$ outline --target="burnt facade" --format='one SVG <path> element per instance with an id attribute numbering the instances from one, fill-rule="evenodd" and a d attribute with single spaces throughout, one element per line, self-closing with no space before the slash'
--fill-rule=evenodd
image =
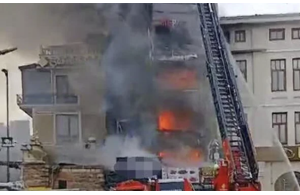
<path id="1" fill-rule="evenodd" d="M 133 6 L 123 8 L 123 19 L 130 28 L 123 26 L 121 34 L 116 32 L 111 47 L 122 38 L 122 43 L 127 46 L 119 46 L 113 53 L 116 59 L 108 65 L 113 65 L 114 69 L 107 72 L 107 88 L 108 109 L 107 114 L 107 127 L 109 134 L 121 134 L 140 137 L 144 146 L 158 153 L 162 150 L 169 149 L 178 149 L 183 145 L 193 149 L 193 154 L 206 161 L 207 146 L 212 138 L 216 138 L 217 130 L 214 112 L 211 100 L 209 84 L 206 79 L 205 58 L 199 26 L 194 24 L 199 24 L 198 14 L 194 4 L 153 4 L 151 5 L 139 5 L 139 10 Z M 135 13 L 140 11 L 140 17 L 138 23 Z M 171 138 L 166 136 L 165 132 L 172 133 Z M 134 41 L 134 47 L 126 41 Z M 169 143 L 162 141 L 169 139 Z"/>

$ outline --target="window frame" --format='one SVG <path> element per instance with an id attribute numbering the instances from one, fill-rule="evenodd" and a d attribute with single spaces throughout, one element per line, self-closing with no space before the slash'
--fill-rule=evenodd
<path id="1" fill-rule="evenodd" d="M 280 41 L 285 40 L 285 28 L 273 28 L 269 29 L 269 41 Z M 279 32 L 282 31 L 283 35 L 283 37 L 281 38 L 272 38 L 271 36 L 272 32 Z"/>
<path id="2" fill-rule="evenodd" d="M 230 45 L 231 41 L 231 32 L 229 30 L 225 30 L 224 33 L 225 41 L 226 39 L 227 43 L 229 43 Z"/>
<path id="3" fill-rule="evenodd" d="M 296 129 L 297 125 L 300 125 L 300 111 L 295 111 L 294 114 L 294 121 L 295 135 L 295 144 L 298 145 L 300 144 L 300 140 L 297 141 L 297 137 L 298 133 L 297 132 L 297 127 Z M 299 120 L 298 121 L 296 120 L 297 118 L 297 116 Z M 300 132 L 300 127 L 299 129 L 299 134 Z"/>
<path id="4" fill-rule="evenodd" d="M 61 143 L 58 143 L 57 139 L 58 135 L 56 134 L 58 134 L 57 121 L 57 117 L 61 115 L 68 115 L 77 116 L 78 122 L 77 120 L 78 128 L 78 140 L 75 142 L 70 142 L 70 144 L 78 144 L 82 142 L 82 135 L 81 120 L 81 116 L 80 112 L 58 112 L 60 113 L 55 113 L 54 116 L 54 125 L 55 129 L 54 134 L 54 141 L 55 145 L 61 145 Z"/>
<path id="5" fill-rule="evenodd" d="M 271 82 L 271 92 L 285 92 L 287 91 L 286 70 L 286 59 L 271 59 L 270 62 Z M 283 71 L 284 75 L 284 80 L 283 78 L 284 84 L 284 89 L 280 90 L 281 89 L 273 89 L 273 83 L 274 81 L 273 76 L 273 72 L 279 72 L 282 71 Z M 284 69 L 282 70 L 281 69 L 277 70 L 275 66 L 275 69 L 273 69 L 272 64 L 273 66 L 272 62 L 275 62 L 276 65 L 276 61 L 283 61 L 284 63 Z M 279 88 L 279 85 L 276 87 Z M 276 82 L 279 82 L 279 80 L 277 79 L 278 81 Z"/>
<path id="6" fill-rule="evenodd" d="M 239 69 L 244 77 L 244 78 L 247 83 L 248 75 L 247 76 L 248 73 L 247 68 L 248 70 L 247 64 L 247 60 L 245 59 L 243 60 L 236 60 L 236 63 L 239 68 Z M 240 63 L 243 62 L 245 63 L 245 72 L 242 72 L 240 68 L 239 63 Z"/>
<path id="7" fill-rule="evenodd" d="M 234 37 L 235 43 L 239 43 L 246 42 L 246 30 L 235 30 L 234 33 Z M 239 36 L 236 35 L 240 34 L 244 36 L 244 39 L 241 39 L 241 40 L 236 38 Z M 240 36 L 238 37 L 240 38 Z"/>
<path id="8" fill-rule="evenodd" d="M 67 80 L 67 88 L 68 86 L 67 90 L 67 94 L 65 95 L 75 95 L 71 93 L 73 93 L 73 89 L 72 89 L 68 79 L 69 79 L 67 74 L 56 74 L 55 77 L 55 94 L 58 94 L 58 79 L 56 78 L 61 77 L 65 77 Z"/>
<path id="9" fill-rule="evenodd" d="M 62 104 L 79 103 L 79 96 L 76 95 L 74 90 L 71 84 L 70 85 L 69 76 L 68 74 L 59 74 L 59 73 L 54 75 L 53 84 L 54 92 L 53 96 L 55 105 L 56 104 Z M 65 77 L 67 82 L 67 92 L 65 93 L 60 93 L 58 83 L 58 77 Z"/>
<path id="10" fill-rule="evenodd" d="M 287 145 L 288 143 L 288 112 L 272 112 L 272 116 L 271 114 L 272 120 L 271 118 L 272 122 L 272 127 L 273 129 L 275 125 L 285 125 L 285 138 L 286 138 L 285 142 L 282 142 L 281 138 L 280 137 L 280 130 L 279 128 L 277 133 L 276 131 L 279 140 L 282 145 Z M 285 123 L 281 122 L 277 122 L 277 115 L 281 115 L 281 119 L 282 121 L 282 117 L 284 114 L 286 119 Z M 276 115 L 275 118 L 276 116 L 276 122 L 273 121 L 274 115 Z"/>
<path id="11" fill-rule="evenodd" d="M 300 27 L 296 27 L 298 28 L 292 28 L 291 31 L 291 36 L 292 40 L 296 40 L 300 39 Z M 292 32 L 297 31 L 298 32 L 298 36 L 296 39 L 293 35 L 295 34 Z"/>
<path id="12" fill-rule="evenodd" d="M 300 58 L 293 58 L 292 61 L 293 77 L 293 91 L 300 91 Z M 299 87 L 297 90 L 295 87 L 295 73 L 298 72 L 299 76 Z M 295 61 L 299 62 L 297 63 L 297 67 L 295 69 L 294 63 Z"/>

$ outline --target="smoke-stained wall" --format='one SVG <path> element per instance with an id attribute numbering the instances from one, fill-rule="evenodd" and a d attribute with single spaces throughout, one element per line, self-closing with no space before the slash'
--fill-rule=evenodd
<path id="1" fill-rule="evenodd" d="M 159 69 L 149 60 L 150 44 L 151 38 L 145 29 L 143 19 L 148 17 L 141 17 L 137 19 L 137 15 L 143 16 L 150 13 L 144 11 L 140 12 L 142 5 L 125 6 L 122 20 L 118 20 L 119 23 L 112 28 L 112 40 L 107 50 L 104 55 L 102 63 L 105 69 L 106 81 L 106 104 L 108 113 L 110 120 L 106 122 L 112 126 L 108 128 L 114 134 L 117 128 L 116 121 L 126 119 L 128 124 L 121 125 L 129 135 L 136 135 L 140 137 L 145 145 L 151 144 L 152 140 L 155 136 L 157 127 L 157 108 L 164 105 L 164 101 L 166 94 L 162 95 L 156 87 L 155 89 L 156 80 L 155 76 Z M 178 106 L 181 104 L 188 104 L 202 116 L 197 120 L 202 122 L 198 127 L 199 130 L 205 132 L 206 140 L 217 137 L 217 128 L 209 84 L 206 77 L 205 56 L 202 44 L 201 35 L 197 10 L 195 5 L 157 4 L 153 4 L 152 16 L 154 20 L 166 17 L 177 20 L 178 25 L 184 23 L 184 26 L 178 31 L 176 39 L 181 42 L 177 51 L 182 54 L 196 53 L 198 57 L 196 64 L 200 85 L 199 91 L 195 95 L 188 98 L 183 98 L 174 94 L 173 102 Z M 148 29 L 152 28 L 149 24 Z"/>

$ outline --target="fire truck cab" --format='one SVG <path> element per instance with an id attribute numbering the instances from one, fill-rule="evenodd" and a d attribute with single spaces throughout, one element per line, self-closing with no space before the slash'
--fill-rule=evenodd
<path id="1" fill-rule="evenodd" d="M 186 179 L 156 179 L 154 180 L 149 180 L 146 182 L 131 180 L 119 183 L 114 189 L 114 191 L 194 191 L 193 188 L 192 184 Z"/>

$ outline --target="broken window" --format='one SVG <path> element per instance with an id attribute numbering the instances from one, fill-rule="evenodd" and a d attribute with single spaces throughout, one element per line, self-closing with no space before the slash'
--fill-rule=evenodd
<path id="1" fill-rule="evenodd" d="M 72 89 L 69 83 L 68 76 L 66 75 L 56 75 L 56 103 L 62 104 L 63 103 L 75 103 L 77 102 L 77 98 L 74 94 Z"/>
<path id="2" fill-rule="evenodd" d="M 165 25 L 158 25 L 156 26 L 155 27 L 155 34 L 158 35 L 169 35 L 171 32 L 170 27 L 169 27 Z"/>

